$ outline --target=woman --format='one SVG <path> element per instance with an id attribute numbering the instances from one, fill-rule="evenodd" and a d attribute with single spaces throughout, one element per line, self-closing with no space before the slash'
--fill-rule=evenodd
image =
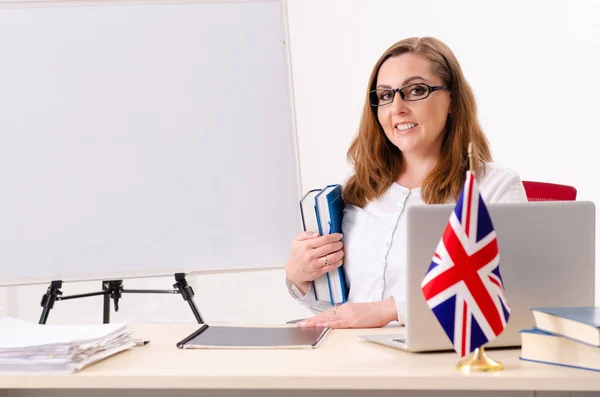
<path id="1" fill-rule="evenodd" d="M 464 184 L 468 163 L 467 153 L 469 141 L 473 143 L 474 161 L 480 191 L 486 203 L 523 202 L 527 200 L 522 182 L 515 172 L 492 163 L 488 142 L 477 120 L 474 96 L 452 51 L 438 39 L 426 37 L 402 40 L 392 46 L 380 57 L 372 71 L 358 133 L 348 150 L 348 158 L 354 167 L 354 173 L 344 185 L 343 193 L 346 204 L 341 234 L 318 236 L 304 232 L 294 238 L 291 253 L 285 268 L 288 288 L 293 296 L 318 315 L 300 322 L 300 326 L 323 326 L 335 328 L 360 328 L 379 327 L 394 322 L 404 323 L 405 305 L 405 236 L 401 235 L 407 208 L 414 205 L 449 203 L 456 202 Z M 348 303 L 333 308 L 325 302 L 316 302 L 311 289 L 311 281 L 343 263 L 349 287 Z"/>

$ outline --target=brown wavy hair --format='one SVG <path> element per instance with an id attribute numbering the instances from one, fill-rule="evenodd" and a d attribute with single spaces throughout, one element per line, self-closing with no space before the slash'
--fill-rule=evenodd
<path id="1" fill-rule="evenodd" d="M 378 74 L 381 66 L 387 59 L 407 53 L 418 54 L 430 60 L 434 72 L 450 90 L 451 100 L 451 111 L 446 123 L 439 162 L 423 182 L 421 196 L 426 203 L 433 204 L 445 203 L 452 199 L 457 200 L 464 184 L 468 167 L 468 143 L 472 142 L 474 163 L 476 171 L 484 170 L 483 162 L 492 161 L 488 142 L 477 119 L 477 109 L 474 95 L 462 72 L 461 68 L 453 52 L 440 40 L 430 37 L 422 38 L 409 38 L 396 43 L 386 50 L 376 63 L 370 76 L 361 119 L 358 132 L 347 152 L 348 162 L 354 166 L 354 173 L 345 184 L 343 192 L 344 200 L 348 203 L 363 207 L 371 200 L 380 196 L 397 180 L 402 170 L 403 162 L 402 153 L 387 137 L 377 118 L 377 108 L 370 105 L 369 92 L 375 89 Z"/>

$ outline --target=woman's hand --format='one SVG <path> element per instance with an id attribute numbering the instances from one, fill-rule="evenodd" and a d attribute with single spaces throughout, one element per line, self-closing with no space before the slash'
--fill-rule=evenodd
<path id="1" fill-rule="evenodd" d="M 296 325 L 301 327 L 314 326 L 333 328 L 374 328 L 381 327 L 388 324 L 389 322 L 397 320 L 397 310 L 394 298 L 392 297 L 381 301 L 364 303 L 348 303 L 328 309 L 320 314 L 305 320 Z"/>
<path id="2" fill-rule="evenodd" d="M 342 234 L 337 233 L 321 236 L 317 233 L 307 232 L 303 232 L 295 237 L 292 242 L 292 249 L 288 260 L 285 266 L 286 278 L 301 291 L 304 296 L 310 288 L 310 283 L 323 274 L 339 267 L 343 262 L 344 250 L 343 252 Z"/>

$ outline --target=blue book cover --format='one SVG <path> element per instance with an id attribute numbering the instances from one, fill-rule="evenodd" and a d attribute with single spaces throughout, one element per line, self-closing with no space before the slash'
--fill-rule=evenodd
<path id="1" fill-rule="evenodd" d="M 535 307 L 529 310 L 545 313 L 554 316 L 570 320 L 591 326 L 595 328 L 600 328 L 600 307 L 555 307 L 551 308 Z"/>
<path id="2" fill-rule="evenodd" d="M 539 334 L 545 335 L 556 336 L 556 335 L 546 331 L 541 330 L 537 328 L 534 327 L 530 329 L 525 329 L 520 331 L 520 333 L 524 333 Z"/>

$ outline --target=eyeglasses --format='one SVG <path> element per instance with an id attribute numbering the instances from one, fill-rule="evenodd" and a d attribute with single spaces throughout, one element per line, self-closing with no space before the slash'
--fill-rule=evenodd
<path id="1" fill-rule="evenodd" d="M 401 99 L 405 101 L 418 101 L 427 98 L 432 92 L 448 88 L 444 86 L 433 86 L 423 83 L 417 83 L 394 89 L 378 89 L 370 91 L 369 96 L 371 106 L 383 106 L 392 103 L 395 96 L 396 90 L 400 95 Z"/>

